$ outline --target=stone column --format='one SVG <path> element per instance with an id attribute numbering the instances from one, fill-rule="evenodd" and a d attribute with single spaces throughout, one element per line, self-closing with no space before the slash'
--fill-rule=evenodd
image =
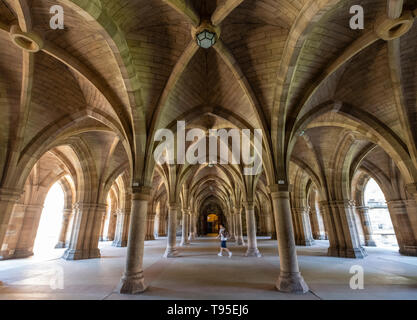
<path id="1" fill-rule="evenodd" d="M 68 208 L 63 210 L 63 216 L 61 228 L 58 240 L 58 242 L 55 247 L 56 248 L 66 248 L 67 244 L 66 241 L 66 237 L 68 230 L 69 225 L 72 213 L 73 213 L 73 209 L 72 208 Z"/>
<path id="2" fill-rule="evenodd" d="M 145 240 L 149 241 L 150 240 L 155 240 L 154 232 L 155 214 L 152 210 L 152 208 L 149 204 L 148 209 L 146 224 L 146 233 Z"/>
<path id="3" fill-rule="evenodd" d="M 399 247 L 399 252 L 404 255 L 413 256 L 417 256 L 417 242 L 416 235 L 413 230 L 410 221 L 409 215 L 409 211 L 415 215 L 417 214 L 415 210 L 415 204 L 414 200 L 392 200 L 387 202 L 388 208 L 397 239 Z"/>
<path id="4" fill-rule="evenodd" d="M 325 219 L 330 245 L 328 252 L 328 256 L 334 256 L 352 258 L 364 258 L 367 254 L 365 249 L 361 246 L 358 232 L 354 218 L 354 212 L 355 208 L 352 201 L 348 200 L 333 200 L 329 201 L 320 201 L 320 207 Z"/>
<path id="5" fill-rule="evenodd" d="M 320 231 L 318 219 L 316 209 L 312 207 L 311 206 L 309 210 L 311 226 L 313 239 L 320 240 Z"/>
<path id="6" fill-rule="evenodd" d="M 112 246 L 119 247 L 125 247 L 127 246 L 128 238 L 129 223 L 130 215 L 125 212 L 127 211 L 118 208 L 117 213 L 117 217 L 115 235 L 112 245 Z"/>
<path id="7" fill-rule="evenodd" d="M 303 207 L 299 207 L 301 208 L 293 208 L 294 214 L 296 218 L 299 225 L 298 226 L 298 237 L 295 237 L 296 245 L 306 246 L 310 246 L 314 244 L 313 236 L 312 234 L 310 220 L 308 212 L 309 212 L 307 208 Z"/>
<path id="8" fill-rule="evenodd" d="M 40 219 L 43 209 L 43 205 L 25 205 L 24 219 L 20 234 L 13 257 L 17 259 L 21 258 L 25 258 L 33 255 L 33 248 L 36 237 L 36 235 L 39 225 Z"/>
<path id="9" fill-rule="evenodd" d="M 236 230 L 236 244 L 239 245 L 245 245 L 244 239 L 243 239 L 242 220 L 241 214 L 242 208 L 235 208 L 235 212 Z"/>
<path id="10" fill-rule="evenodd" d="M 195 213 L 191 213 L 189 217 L 189 235 L 188 240 L 190 241 L 195 240 L 196 236 L 196 217 Z"/>
<path id="11" fill-rule="evenodd" d="M 364 233 L 365 241 L 365 246 L 371 246 L 375 248 L 376 244 L 373 238 L 373 234 L 372 227 L 369 215 L 369 207 L 365 206 L 358 206 L 357 205 L 356 210 L 360 218 L 362 228 Z"/>
<path id="12" fill-rule="evenodd" d="M 268 212 L 265 217 L 266 223 L 266 235 L 268 236 L 272 236 L 273 229 L 274 229 L 272 225 L 272 218 L 270 212 Z"/>
<path id="13" fill-rule="evenodd" d="M 74 221 L 69 245 L 63 256 L 63 259 L 70 260 L 74 260 L 98 258 L 100 257 L 100 251 L 98 248 L 99 236 L 102 216 L 107 208 L 107 204 L 83 203 L 78 202 L 74 206 Z"/>
<path id="14" fill-rule="evenodd" d="M 0 188 L 0 252 L 4 250 L 3 246 L 3 242 L 6 234 L 10 218 L 14 207 L 16 203 L 20 198 L 22 192 L 15 190 Z"/>
<path id="15" fill-rule="evenodd" d="M 230 220 L 229 224 L 229 228 L 230 238 L 229 240 L 234 242 L 236 241 L 235 230 L 235 217 L 232 211 L 229 216 L 229 220 Z"/>
<path id="16" fill-rule="evenodd" d="M 167 247 L 164 256 L 166 258 L 170 258 L 175 257 L 179 254 L 178 253 L 176 246 L 176 238 L 177 216 L 177 212 L 179 208 L 177 204 L 173 203 L 171 203 L 170 205 L 169 203 L 168 220 L 168 232 Z"/>
<path id="17" fill-rule="evenodd" d="M 327 239 L 325 233 L 322 220 L 321 214 L 314 207 L 310 207 L 310 219 L 312 227 L 312 229 L 313 239 L 320 240 L 325 240 Z"/>
<path id="18" fill-rule="evenodd" d="M 298 261 L 296 251 L 291 214 L 289 195 L 289 191 L 279 191 L 271 190 L 272 201 L 278 239 L 278 245 L 280 261 L 280 274 L 276 286 L 279 291 L 297 293 L 306 293 L 309 289 L 302 276 L 299 270 Z"/>
<path id="19" fill-rule="evenodd" d="M 180 245 L 183 246 L 188 245 L 190 244 L 189 239 L 189 232 L 190 220 L 190 216 L 188 212 L 188 210 L 184 209 L 182 211 L 182 232 L 181 241 Z"/>
<path id="20" fill-rule="evenodd" d="M 100 235 L 99 239 L 100 241 L 104 241 L 105 240 L 104 235 L 104 231 L 105 223 L 107 215 L 107 207 L 102 217 L 100 231 Z"/>
<path id="21" fill-rule="evenodd" d="M 117 212 L 116 210 L 112 208 L 110 214 L 110 218 L 108 227 L 107 238 L 108 241 L 114 241 L 115 237 L 115 232 L 117 217 Z"/>
<path id="22" fill-rule="evenodd" d="M 23 224 L 25 212 L 25 205 L 20 203 L 16 203 L 13 208 L 12 213 L 10 218 L 6 234 L 3 241 L 2 249 L 0 252 L 0 260 L 13 259 L 15 251 L 20 235 Z"/>
<path id="23" fill-rule="evenodd" d="M 146 290 L 146 286 L 144 281 L 143 268 L 144 245 L 146 230 L 146 219 L 150 194 L 149 190 L 147 188 L 143 188 L 143 190 L 134 191 L 132 195 L 131 216 L 129 225 L 128 242 L 125 270 L 118 287 L 118 291 L 123 294 L 134 294 L 142 292 Z"/>
<path id="24" fill-rule="evenodd" d="M 167 216 L 165 213 L 163 216 L 161 211 L 160 216 L 159 224 L 158 235 L 161 237 L 165 237 L 167 235 L 166 232 L 166 222 Z"/>
<path id="25" fill-rule="evenodd" d="M 247 240 L 248 244 L 247 245 L 248 247 L 245 256 L 260 257 L 261 257 L 261 253 L 259 251 L 257 247 L 256 230 L 256 222 L 253 202 L 246 202 L 245 205 L 246 216 L 247 226 Z"/>
<path id="26" fill-rule="evenodd" d="M 271 240 L 277 240 L 276 224 L 273 206 L 272 207 L 271 224 L 272 224 L 271 233 Z"/>

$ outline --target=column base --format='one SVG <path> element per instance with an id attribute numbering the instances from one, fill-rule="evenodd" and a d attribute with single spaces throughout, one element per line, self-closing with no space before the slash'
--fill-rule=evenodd
<path id="1" fill-rule="evenodd" d="M 62 259 L 67 260 L 76 260 L 91 259 L 100 258 L 101 256 L 100 251 L 97 247 L 96 249 L 85 250 L 67 249 L 62 257 Z"/>
<path id="2" fill-rule="evenodd" d="M 155 239 L 154 235 L 146 235 L 145 237 L 145 241 L 155 240 Z"/>
<path id="3" fill-rule="evenodd" d="M 190 234 L 188 238 L 188 241 L 192 241 L 195 240 L 195 236 L 191 234 Z"/>
<path id="4" fill-rule="evenodd" d="M 14 259 L 21 259 L 30 257 L 34 255 L 33 251 L 25 250 L 26 249 L 20 250 L 18 249 L 17 251 L 16 249 L 12 257 Z"/>
<path id="5" fill-rule="evenodd" d="M 296 245 L 301 246 L 310 246 L 314 245 L 314 240 L 297 240 L 296 243 Z"/>
<path id="6" fill-rule="evenodd" d="M 280 272 L 280 274 L 276 284 L 276 289 L 281 292 L 290 293 L 307 293 L 309 290 L 308 286 L 299 272 L 292 273 L 284 272 Z"/>
<path id="7" fill-rule="evenodd" d="M 167 248 L 163 256 L 165 258 L 174 258 L 178 256 L 178 250 L 175 248 Z"/>
<path id="8" fill-rule="evenodd" d="M 417 256 L 417 246 L 402 246 L 401 248 L 400 246 L 399 252 L 400 254 L 408 256 Z"/>
<path id="9" fill-rule="evenodd" d="M 120 240 L 116 241 L 113 241 L 112 246 L 117 247 L 127 247 L 127 240 Z"/>
<path id="10" fill-rule="evenodd" d="M 183 239 L 185 240 L 181 240 L 180 246 L 185 246 L 190 245 L 190 243 L 187 238 L 187 240 Z"/>
<path id="11" fill-rule="evenodd" d="M 229 240 L 235 242 L 236 240 L 235 236 L 233 235 L 232 235 Z"/>
<path id="12" fill-rule="evenodd" d="M 0 261 L 6 260 L 13 259 L 13 254 L 9 253 L 9 251 L 0 251 Z"/>
<path id="13" fill-rule="evenodd" d="M 242 237 L 238 237 L 236 240 L 236 245 L 245 245 L 244 239 Z"/>
<path id="14" fill-rule="evenodd" d="M 375 241 L 373 240 L 365 240 L 365 246 L 374 247 L 376 247 L 377 246 Z"/>
<path id="15" fill-rule="evenodd" d="M 354 258 L 359 259 L 364 258 L 368 255 L 365 249 L 361 247 L 359 248 L 340 248 L 330 247 L 329 246 L 327 255 L 330 256 L 339 257 L 350 258 Z"/>
<path id="16" fill-rule="evenodd" d="M 124 274 L 116 290 L 122 294 L 136 294 L 144 292 L 147 288 L 147 287 L 144 280 L 143 272 L 138 272 L 138 273 L 131 275 Z"/>
<path id="17" fill-rule="evenodd" d="M 262 255 L 257 248 L 251 248 L 253 249 L 248 249 L 246 253 L 245 254 L 246 257 L 262 257 Z"/>
<path id="18" fill-rule="evenodd" d="M 55 245 L 55 249 L 67 248 L 66 247 L 66 243 L 61 241 L 59 242 Z"/>

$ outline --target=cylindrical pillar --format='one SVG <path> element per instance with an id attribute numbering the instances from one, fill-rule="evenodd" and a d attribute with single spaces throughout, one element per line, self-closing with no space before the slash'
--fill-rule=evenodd
<path id="1" fill-rule="evenodd" d="M 234 242 L 235 240 L 236 242 L 236 237 L 235 232 L 236 228 L 235 227 L 235 217 L 232 211 L 229 216 L 229 228 L 230 238 L 229 240 Z"/>
<path id="2" fill-rule="evenodd" d="M 195 240 L 196 236 L 196 217 L 195 213 L 191 213 L 189 217 L 189 235 L 188 240 L 190 241 Z"/>
<path id="3" fill-rule="evenodd" d="M 182 218 L 182 232 L 181 241 L 180 245 L 183 246 L 190 244 L 189 239 L 189 232 L 190 220 L 189 218 L 190 216 L 187 209 L 186 211 L 185 209 L 181 212 L 183 213 Z"/>
<path id="4" fill-rule="evenodd" d="M 119 209 L 117 211 L 117 216 L 115 232 L 114 240 L 113 241 L 112 246 L 119 247 L 125 247 L 127 246 L 128 238 L 129 222 L 130 216 L 126 211 L 127 210 Z"/>
<path id="5" fill-rule="evenodd" d="M 235 212 L 236 230 L 236 244 L 239 245 L 245 245 L 244 239 L 243 238 L 242 219 L 241 213 L 242 209 L 240 208 L 235 208 Z"/>
<path id="6" fill-rule="evenodd" d="M 168 226 L 167 247 L 164 256 L 166 258 L 176 257 L 178 253 L 176 246 L 176 237 L 177 217 L 178 205 L 173 203 L 169 204 L 168 219 Z"/>
<path id="7" fill-rule="evenodd" d="M 365 245 L 375 247 L 376 245 L 375 241 L 373 238 L 373 234 L 372 227 L 369 215 L 369 207 L 363 206 L 357 206 L 356 209 L 359 216 L 364 234 L 365 240 Z"/>
<path id="8" fill-rule="evenodd" d="M 70 220 L 73 210 L 72 208 L 68 208 L 63 210 L 63 216 L 61 228 L 58 240 L 58 242 L 55 247 L 56 248 L 66 248 L 66 237 Z"/>
<path id="9" fill-rule="evenodd" d="M 104 229 L 106 221 L 107 214 L 108 212 L 107 207 L 103 214 L 101 218 L 100 233 L 99 241 L 100 239 L 100 241 L 104 241 L 105 240 L 104 233 Z"/>
<path id="10" fill-rule="evenodd" d="M 259 251 L 257 247 L 256 230 L 256 222 L 255 215 L 254 206 L 253 202 L 246 202 L 245 205 L 246 216 L 247 226 L 247 251 L 245 255 L 245 256 L 260 257 L 261 257 L 261 253 Z"/>
<path id="11" fill-rule="evenodd" d="M 110 213 L 110 218 L 108 227 L 107 238 L 108 241 L 114 241 L 115 235 L 116 224 L 117 218 L 117 213 L 116 209 L 113 209 L 113 207 Z"/>
<path id="12" fill-rule="evenodd" d="M 132 193 L 132 199 L 131 214 L 129 230 L 126 263 L 125 270 L 118 287 L 118 292 L 126 294 L 133 294 L 142 292 L 146 290 L 143 273 L 143 265 L 144 243 L 146 232 L 146 220 L 149 197 L 149 193 L 145 190 L 139 193 Z"/>
<path id="13" fill-rule="evenodd" d="M 271 193 L 273 204 L 273 208 L 278 239 L 278 245 L 280 261 L 280 274 L 276 286 L 279 291 L 288 292 L 295 292 L 306 293 L 309 289 L 299 271 L 298 261 L 296 251 L 292 221 L 291 217 L 291 213 L 289 195 L 289 191 L 276 191 Z"/>

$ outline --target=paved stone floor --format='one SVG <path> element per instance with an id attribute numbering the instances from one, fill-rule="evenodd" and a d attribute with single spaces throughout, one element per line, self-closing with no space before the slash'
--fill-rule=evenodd
<path id="1" fill-rule="evenodd" d="M 28 259 L 18 260 L 0 261 L 0 280 L 4 283 L 0 288 L 0 299 L 414 299 L 417 299 L 417 257 L 400 256 L 396 251 L 377 248 L 367 248 L 369 256 L 361 260 L 326 257 L 327 241 L 317 241 L 313 247 L 297 247 L 301 272 L 310 288 L 310 292 L 304 295 L 298 295 L 279 293 L 273 288 L 279 272 L 279 260 L 277 256 L 277 241 L 261 238 L 257 239 L 262 258 L 244 258 L 245 247 L 230 246 L 234 256 L 230 258 L 217 256 L 217 240 L 209 238 L 200 238 L 185 248 L 180 248 L 181 256 L 173 259 L 161 259 L 167 239 L 147 241 L 145 247 L 145 275 L 149 288 L 145 293 L 132 296 L 119 294 L 114 292 L 124 268 L 126 248 L 113 248 L 109 242 L 100 243 L 102 259 L 75 261 L 65 261 L 59 258 L 64 253 L 62 249 L 52 251 L 49 255 L 35 256 Z M 352 290 L 349 286 L 349 281 L 352 275 L 348 272 L 353 264 L 363 266 L 365 277 L 364 290 Z"/>

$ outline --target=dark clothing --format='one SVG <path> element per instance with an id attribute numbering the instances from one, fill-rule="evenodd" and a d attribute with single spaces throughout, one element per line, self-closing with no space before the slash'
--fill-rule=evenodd
<path id="1" fill-rule="evenodd" d="M 221 248 L 227 248 L 226 245 L 226 241 L 224 240 L 222 241 L 221 242 Z"/>

